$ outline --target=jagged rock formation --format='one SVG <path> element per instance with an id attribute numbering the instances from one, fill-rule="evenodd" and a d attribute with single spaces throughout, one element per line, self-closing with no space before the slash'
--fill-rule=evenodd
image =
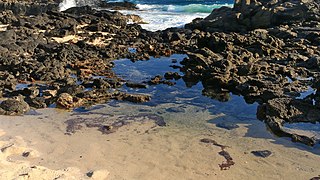
<path id="1" fill-rule="evenodd" d="M 36 15 L 49 11 L 57 11 L 58 9 L 58 3 L 61 1 L 57 0 L 38 1 L 24 0 L 5 0 L 0 2 L 0 11 L 12 10 L 13 14 L 20 15 Z"/>
<path id="2" fill-rule="evenodd" d="M 319 141 L 313 138 L 285 131 L 283 127 L 284 123 L 295 123 L 305 121 L 314 123 L 319 122 L 320 102 L 319 84 L 320 46 L 320 0 L 236 0 L 233 8 L 225 7 L 214 9 L 210 15 L 203 19 L 196 19 L 185 27 L 199 33 L 198 44 L 199 49 L 188 54 L 190 58 L 184 62 L 187 70 L 191 77 L 201 80 L 204 86 L 203 94 L 222 101 L 228 101 L 230 92 L 243 95 L 247 102 L 251 103 L 256 102 L 260 104 L 257 114 L 258 118 L 265 121 L 269 128 L 277 135 L 291 137 L 293 141 L 298 141 L 308 145 L 313 145 Z M 308 86 L 312 86 L 316 91 L 301 99 L 296 98 Z M 311 78 L 311 80 L 299 80 L 300 77 Z"/>
<path id="3" fill-rule="evenodd" d="M 225 7 L 218 9 L 214 9 L 212 13 L 207 17 L 203 19 L 196 19 L 185 27 L 192 29 L 198 29 L 211 32 L 220 31 L 226 31 L 241 32 L 261 28 L 267 28 L 279 25 L 286 25 L 295 24 L 314 27 L 320 27 L 319 23 L 320 21 L 320 13 L 319 9 L 320 4 L 320 0 L 296 0 L 292 1 L 284 0 L 266 0 L 260 1 L 252 0 L 236 0 L 233 8 Z"/>

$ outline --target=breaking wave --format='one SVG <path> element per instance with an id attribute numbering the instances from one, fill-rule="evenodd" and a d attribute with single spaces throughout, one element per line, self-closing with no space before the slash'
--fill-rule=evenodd
<path id="1" fill-rule="evenodd" d="M 216 4 L 208 5 L 198 4 L 180 5 L 154 5 L 142 4 L 138 4 L 137 7 L 141 10 L 155 10 L 171 12 L 175 12 L 198 13 L 211 13 L 213 9 L 215 9 L 223 6 L 227 6 L 231 7 L 233 5 L 231 4 Z"/>

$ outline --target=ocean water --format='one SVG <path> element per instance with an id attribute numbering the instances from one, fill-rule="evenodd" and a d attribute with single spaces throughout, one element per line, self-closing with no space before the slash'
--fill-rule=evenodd
<path id="1" fill-rule="evenodd" d="M 127 14 L 136 14 L 140 16 L 147 24 L 140 25 L 145 29 L 152 31 L 163 30 L 172 27 L 182 27 L 186 24 L 192 22 L 193 19 L 198 18 L 203 18 L 207 16 L 211 13 L 213 9 L 218 8 L 223 6 L 227 6 L 231 7 L 233 5 L 233 1 L 229 0 L 131 0 L 130 2 L 136 3 L 140 11 L 122 11 L 122 13 Z M 116 0 L 116 2 L 120 2 L 122 0 Z"/>
<path id="2" fill-rule="evenodd" d="M 211 13 L 213 9 L 222 7 L 223 6 L 227 6 L 231 7 L 233 5 L 233 1 L 229 0 L 128 0 L 131 2 L 135 3 L 140 10 L 134 11 L 121 11 L 122 13 L 127 14 L 135 14 L 140 16 L 146 23 L 141 25 L 144 29 L 152 31 L 163 30 L 172 27 L 182 27 L 186 24 L 191 22 L 194 18 L 203 18 L 207 16 Z M 64 0 L 60 6 L 60 10 L 64 10 L 77 5 L 79 0 Z M 88 4 L 92 4 L 90 0 L 81 0 L 81 5 Z M 124 0 L 112 0 L 108 2 L 121 2 Z"/>

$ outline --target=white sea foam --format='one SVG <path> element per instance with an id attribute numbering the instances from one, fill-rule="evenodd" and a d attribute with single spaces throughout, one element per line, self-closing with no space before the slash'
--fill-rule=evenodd
<path id="1" fill-rule="evenodd" d="M 78 6 L 78 7 L 82 6 L 86 6 L 87 5 L 91 6 L 95 5 L 96 2 L 97 4 L 97 0 L 63 0 L 59 5 L 59 9 L 60 11 L 64 11 L 70 8 Z"/>
<path id="2" fill-rule="evenodd" d="M 216 4 L 208 5 L 200 4 L 178 5 L 162 5 L 152 4 L 154 5 L 148 4 L 136 4 L 140 11 L 119 11 L 125 14 L 135 14 L 140 16 L 147 24 L 140 25 L 145 29 L 152 31 L 163 30 L 172 27 L 182 27 L 186 24 L 192 22 L 193 19 L 198 18 L 203 18 L 209 15 L 212 10 L 219 7 L 224 6 L 233 6 L 230 4 Z M 69 8 L 77 6 L 86 5 L 92 5 L 94 2 L 94 0 L 64 0 L 60 5 L 60 11 L 63 11 Z M 122 0 L 113 0 L 113 2 L 119 2 Z"/>
<path id="3" fill-rule="evenodd" d="M 146 24 L 142 24 L 141 26 L 145 29 L 151 31 L 163 30 L 172 27 L 182 27 L 186 24 L 192 22 L 193 19 L 198 18 L 203 18 L 209 15 L 209 13 L 203 13 L 199 12 L 197 13 L 185 12 L 181 12 L 175 11 L 175 7 L 171 6 L 153 5 L 144 5 L 138 4 L 138 7 L 140 11 L 121 11 L 122 13 L 127 14 L 135 14 L 140 16 Z"/>
<path id="4" fill-rule="evenodd" d="M 139 15 L 144 21 L 148 23 L 149 24 L 142 24 L 141 26 L 145 29 L 152 31 L 163 30 L 172 27 L 182 27 L 186 24 L 192 22 L 193 19 L 198 18 L 202 18 L 206 17 L 209 13 L 176 13 L 172 12 L 156 11 L 134 11 L 128 12 L 129 11 L 123 13 L 135 14 Z"/>
<path id="5" fill-rule="evenodd" d="M 138 4 L 137 6 L 140 11 L 122 11 L 122 13 L 127 14 L 136 14 L 140 16 L 147 24 L 140 25 L 145 29 L 152 31 L 163 30 L 172 27 L 182 27 L 186 24 L 192 22 L 193 19 L 198 18 L 204 18 L 209 15 L 212 10 L 219 7 L 224 6 L 233 6 L 229 4 L 222 4 L 224 5 L 219 4 L 207 5 L 194 4 L 186 5 L 156 5 Z"/>
<path id="6" fill-rule="evenodd" d="M 233 6 L 230 4 L 213 4 L 209 5 L 201 4 L 197 4 L 179 5 L 156 5 L 138 4 L 137 7 L 141 10 L 155 10 L 173 12 L 177 12 L 196 13 L 210 13 L 213 9 L 218 8 L 222 6 Z"/>
<path id="7" fill-rule="evenodd" d="M 75 7 L 76 5 L 76 1 L 74 0 L 62 0 L 64 1 L 60 3 L 59 6 L 59 10 L 62 11 L 66 10 L 72 7 Z"/>

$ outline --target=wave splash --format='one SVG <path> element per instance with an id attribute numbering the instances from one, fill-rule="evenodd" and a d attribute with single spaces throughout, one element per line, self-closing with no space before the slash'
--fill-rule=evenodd
<path id="1" fill-rule="evenodd" d="M 212 9 L 218 8 L 222 6 L 232 6 L 232 4 L 192 4 L 180 5 L 166 4 L 168 5 L 162 4 L 139 4 L 138 2 L 137 7 L 141 10 L 152 10 L 170 12 L 175 12 L 180 13 L 178 12 L 193 13 L 211 13 Z M 99 0 L 64 0 L 59 4 L 60 11 L 63 11 L 69 8 L 79 6 L 83 6 L 87 5 L 92 6 L 99 4 Z M 123 2 L 123 0 L 110 0 L 107 2 Z"/>
<path id="2" fill-rule="evenodd" d="M 155 10 L 171 12 L 175 12 L 180 13 L 178 12 L 193 13 L 211 13 L 213 9 L 215 9 L 224 6 L 232 6 L 232 4 L 214 4 L 210 5 L 198 4 L 180 5 L 154 5 L 138 4 L 137 7 L 141 10 Z"/>
<path id="3" fill-rule="evenodd" d="M 64 11 L 70 8 L 78 6 L 85 6 L 87 5 L 92 6 L 97 4 L 100 2 L 97 0 L 63 0 L 59 5 L 59 9 L 60 11 Z"/>
<path id="4" fill-rule="evenodd" d="M 76 4 L 75 0 L 63 0 L 59 5 L 59 9 L 60 11 L 64 11 L 72 7 L 75 7 L 76 5 Z"/>
<path id="5" fill-rule="evenodd" d="M 213 9 L 219 8 L 222 6 L 227 6 L 231 7 L 233 5 L 228 3 L 222 4 L 207 4 L 199 4 L 198 2 L 203 0 L 189 0 L 186 2 L 191 2 L 190 4 L 186 4 L 185 0 L 182 1 L 185 2 L 181 4 L 182 0 L 163 0 L 155 2 L 157 4 L 150 4 L 151 0 L 146 1 L 142 0 L 130 0 L 130 2 L 136 3 L 140 11 L 124 11 L 126 10 L 119 11 L 125 14 L 135 14 L 140 16 L 147 24 L 140 24 L 145 29 L 151 31 L 163 30 L 167 28 L 174 27 L 183 27 L 186 23 L 190 23 L 193 19 L 198 18 L 205 18 L 211 13 Z M 98 0 L 64 0 L 60 5 L 60 12 L 72 7 L 88 5 L 92 6 L 99 4 Z M 108 2 L 123 2 L 123 0 L 108 0 Z M 175 5 L 172 1 L 177 1 Z M 227 2 L 226 0 L 222 2 Z"/>

